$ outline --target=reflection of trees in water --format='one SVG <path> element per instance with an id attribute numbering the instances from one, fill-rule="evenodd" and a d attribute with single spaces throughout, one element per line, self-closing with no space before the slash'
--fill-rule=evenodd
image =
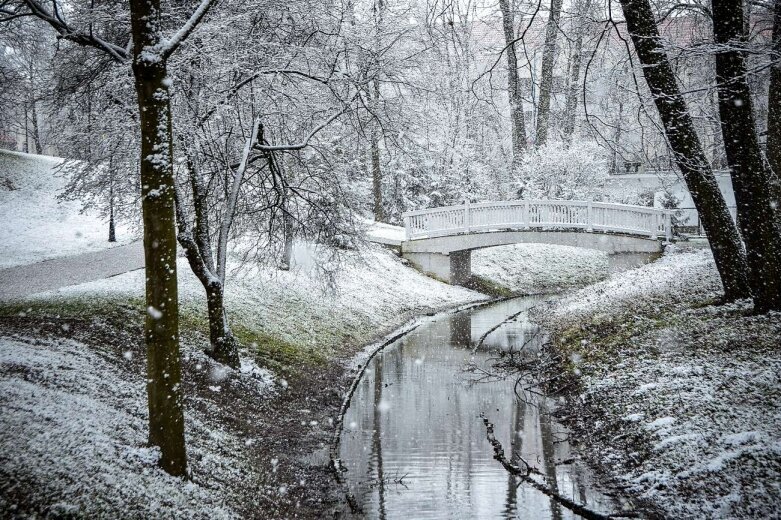
<path id="1" fill-rule="evenodd" d="M 511 445 L 511 461 L 515 461 L 522 457 L 523 440 L 522 433 L 524 430 L 525 406 L 525 402 L 519 399 L 514 400 L 515 405 L 512 411 L 511 429 L 510 433 Z M 508 472 L 508 493 L 506 506 L 503 513 L 507 518 L 515 515 L 517 511 L 517 497 L 519 481 L 513 475 Z"/>
<path id="2" fill-rule="evenodd" d="M 463 347 L 467 348 L 471 348 L 472 318 L 472 312 L 460 312 L 451 316 L 449 321 L 450 335 L 449 341 L 451 346 L 459 348 Z"/>
<path id="3" fill-rule="evenodd" d="M 497 431 L 509 432 L 511 456 L 515 460 L 525 453 L 530 464 L 537 466 L 550 478 L 550 483 L 565 488 L 584 502 L 590 491 L 583 487 L 581 478 L 571 467 L 556 467 L 556 457 L 561 455 L 551 414 L 537 409 L 542 396 L 518 387 L 522 400 L 514 398 L 512 380 L 506 378 L 508 372 L 500 371 L 485 384 L 463 385 L 464 379 L 459 371 L 466 358 L 478 366 L 491 370 L 499 355 L 496 344 L 515 346 L 515 352 L 503 356 L 521 361 L 521 357 L 534 352 L 534 347 L 520 349 L 522 344 L 541 341 L 538 327 L 523 316 L 492 335 L 489 341 L 495 347 L 471 352 L 479 333 L 520 307 L 506 305 L 492 314 L 479 311 L 458 313 L 420 328 L 373 359 L 354 400 L 363 433 L 345 447 L 357 463 L 359 500 L 367 509 L 365 514 L 380 518 L 418 511 L 433 507 L 443 515 L 500 515 L 507 518 L 547 515 L 557 520 L 568 514 L 544 495 L 525 485 L 519 489 L 518 479 L 504 472 L 478 444 L 484 441 L 484 429 L 475 414 L 488 409 L 497 415 Z M 401 476 L 410 488 L 396 481 Z M 471 383 L 476 373 L 465 379 Z M 472 327 L 477 329 L 473 342 Z"/>
<path id="4" fill-rule="evenodd" d="M 545 470 L 549 486 L 557 493 L 559 492 L 556 470 L 556 465 L 554 445 L 554 439 L 552 429 L 552 420 L 550 411 L 544 403 L 541 403 L 539 410 L 538 416 L 540 424 L 542 448 Z M 561 506 L 552 497 L 550 500 L 552 517 L 556 520 L 561 520 L 562 516 Z"/>
<path id="5" fill-rule="evenodd" d="M 374 366 L 374 397 L 372 447 L 372 455 L 371 459 L 375 462 L 378 496 L 379 515 L 380 519 L 386 519 L 385 502 L 385 481 L 383 469 L 381 425 L 382 421 L 380 405 L 382 399 L 383 373 L 383 356 L 381 355 L 375 359 Z"/>

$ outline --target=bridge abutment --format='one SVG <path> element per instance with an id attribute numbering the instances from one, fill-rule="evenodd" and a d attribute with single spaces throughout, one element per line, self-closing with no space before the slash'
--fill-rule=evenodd
<path id="1" fill-rule="evenodd" d="M 467 282 L 471 275 L 471 250 L 461 250 L 448 253 L 426 252 L 405 252 L 403 256 L 411 262 L 416 268 L 428 275 L 450 284 L 463 284 Z"/>

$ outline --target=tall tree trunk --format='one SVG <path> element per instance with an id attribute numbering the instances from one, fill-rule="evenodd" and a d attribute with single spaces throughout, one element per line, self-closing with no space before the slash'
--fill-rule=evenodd
<path id="1" fill-rule="evenodd" d="M 565 143 L 571 143 L 574 132 L 579 92 L 580 70 L 581 66 L 583 42 L 583 30 L 579 28 L 576 38 L 570 65 L 567 94 L 566 94 L 565 117 L 563 132 Z"/>
<path id="2" fill-rule="evenodd" d="M 370 143 L 371 151 L 372 184 L 373 198 L 373 211 L 375 220 L 379 222 L 385 221 L 385 216 L 382 192 L 382 176 L 380 150 L 379 146 L 381 129 L 378 117 L 378 111 L 380 103 L 380 75 L 382 68 L 379 56 L 382 44 L 381 38 L 382 34 L 383 19 L 385 7 L 384 0 L 375 0 L 374 10 L 375 22 L 375 40 L 374 77 L 371 82 L 370 98 L 374 120 L 372 124 Z"/>
<path id="3" fill-rule="evenodd" d="M 372 124 L 370 143 L 371 149 L 372 190 L 373 194 L 373 211 L 375 220 L 379 222 L 385 221 L 385 215 L 383 202 L 382 185 L 382 177 L 381 160 L 379 144 L 380 140 L 380 128 L 379 121 L 375 120 Z M 372 103 L 376 120 L 377 114 L 376 110 L 379 106 L 379 82 L 376 78 L 372 83 L 373 84 Z"/>
<path id="4" fill-rule="evenodd" d="M 33 140 L 35 147 L 35 154 L 43 154 L 43 149 L 39 126 L 37 111 L 37 102 L 33 96 L 31 102 L 31 113 L 33 136 Z"/>
<path id="5" fill-rule="evenodd" d="M 714 39 L 717 46 L 716 61 L 716 77 L 719 96 L 719 108 L 726 155 L 731 171 L 737 206 L 738 222 L 745 245 L 749 270 L 749 283 L 757 312 L 781 309 L 781 229 L 779 229 L 770 180 L 770 173 L 764 164 L 756 133 L 752 100 L 746 76 L 747 72 L 742 46 L 745 45 L 743 6 L 741 0 L 712 0 Z"/>
<path id="6" fill-rule="evenodd" d="M 207 303 L 210 337 L 210 341 L 212 348 L 210 355 L 216 360 L 233 368 L 238 368 L 240 364 L 238 349 L 238 342 L 230 329 L 224 302 L 224 283 L 214 279 L 210 283 L 205 285 L 207 293 Z"/>
<path id="7" fill-rule="evenodd" d="M 108 242 L 116 242 L 115 219 L 114 204 L 115 200 L 114 193 L 114 180 L 113 161 L 113 157 L 109 157 L 109 209 L 110 213 L 109 218 L 109 231 Z"/>
<path id="8" fill-rule="evenodd" d="M 288 186 L 290 183 L 295 182 L 294 177 L 294 170 L 292 166 L 292 161 L 288 155 L 284 155 L 282 160 L 283 164 L 280 174 L 285 175 L 288 179 L 283 188 L 281 205 L 283 222 L 283 249 L 280 269 L 285 270 L 290 270 L 292 263 L 293 246 L 294 234 L 294 218 L 290 211 L 292 209 L 290 200 L 291 192 Z"/>
<path id="9" fill-rule="evenodd" d="M 187 462 L 185 445 L 178 327 L 177 244 L 175 228 L 174 183 L 171 135 L 172 131 L 166 59 L 154 59 L 154 49 L 160 39 L 160 0 L 130 0 L 133 47 L 133 70 L 140 118 L 141 138 L 141 166 L 142 204 L 146 276 L 146 305 L 145 336 L 147 355 L 147 384 L 149 415 L 149 440 L 151 445 L 159 446 L 161 451 L 161 467 L 171 475 L 186 476 Z"/>
<path id="10" fill-rule="evenodd" d="M 29 120 L 28 109 L 28 104 L 25 100 L 24 105 L 24 134 L 23 153 L 29 153 L 29 133 L 28 124 Z"/>
<path id="11" fill-rule="evenodd" d="M 209 327 L 210 349 L 205 352 L 215 360 L 233 368 L 240 367 L 239 345 L 230 328 L 224 302 L 224 280 L 220 276 L 213 257 L 210 230 L 210 222 L 208 214 L 206 189 L 189 155 L 187 163 L 190 178 L 195 216 L 194 233 L 191 228 L 178 190 L 175 190 L 177 223 L 178 227 L 177 239 L 182 247 L 191 269 L 203 286 L 207 297 L 207 310 Z"/>
<path id="12" fill-rule="evenodd" d="M 620 0 L 628 29 L 643 69 L 645 78 L 657 108 L 676 162 L 683 176 L 710 242 L 717 268 L 720 274 L 726 299 L 732 300 L 750 297 L 746 282 L 746 259 L 737 230 L 704 153 L 660 39 L 653 14 L 648 0 Z"/>
<path id="13" fill-rule="evenodd" d="M 610 172 L 614 174 L 619 172 L 620 168 L 620 159 L 622 159 L 621 148 L 622 134 L 623 110 L 624 106 L 623 102 L 620 98 L 617 102 L 618 104 L 618 113 L 613 140 L 613 149 Z"/>
<path id="14" fill-rule="evenodd" d="M 770 70 L 770 81 L 768 99 L 767 142 L 767 148 L 766 153 L 769 163 L 774 175 L 773 179 L 776 185 L 776 190 L 781 190 L 778 183 L 781 178 L 781 0 L 776 0 L 772 40 L 773 55 L 770 57 L 775 61 Z"/>
<path id="15" fill-rule="evenodd" d="M 559 22 L 562 4 L 562 0 L 551 0 L 550 14 L 547 23 L 545 42 L 543 52 L 541 72 L 539 104 L 536 131 L 536 146 L 543 146 L 547 141 L 549 126 L 550 114 L 551 92 L 553 84 L 553 75 L 556 53 L 556 42 L 559 29 Z"/>
<path id="16" fill-rule="evenodd" d="M 283 270 L 287 270 L 291 269 L 293 248 L 294 228 L 293 224 L 294 224 L 293 218 L 289 213 L 287 208 L 285 206 L 283 218 L 283 232 L 284 236 L 283 255 L 280 268 Z"/>
<path id="17" fill-rule="evenodd" d="M 516 174 L 526 146 L 526 136 L 524 116 L 524 110 L 518 71 L 518 64 L 515 46 L 514 16 L 510 8 L 509 0 L 499 0 L 503 21 L 503 27 L 505 39 L 508 71 L 508 89 L 512 130 L 512 151 L 511 176 Z"/>

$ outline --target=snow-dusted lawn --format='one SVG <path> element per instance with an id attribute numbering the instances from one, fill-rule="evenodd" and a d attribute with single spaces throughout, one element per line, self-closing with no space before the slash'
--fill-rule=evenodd
<path id="1" fill-rule="evenodd" d="M 234 327 L 264 331 L 264 338 L 285 340 L 292 346 L 290 363 L 302 363 L 278 375 L 250 365 L 238 375 L 220 368 L 201 352 L 207 342 L 183 331 L 183 349 L 188 449 L 195 480 L 187 484 L 168 477 L 155 466 L 156 454 L 145 448 L 146 409 L 139 304 L 143 295 L 143 272 L 139 271 L 50 293 L 42 293 L 25 303 L 17 319 L 43 323 L 45 340 L 0 335 L 0 453 L 0 471 L 6 478 L 0 510 L 11 511 L 14 503 L 33 504 L 42 512 L 76 513 L 90 517 L 160 517 L 201 518 L 245 516 L 249 507 L 273 515 L 278 504 L 285 518 L 299 500 L 321 500 L 309 490 L 310 478 L 328 473 L 326 461 L 305 463 L 330 437 L 329 425 L 341 402 L 340 380 L 347 372 L 345 362 L 359 347 L 418 314 L 486 298 L 481 294 L 430 279 L 407 267 L 393 253 L 379 248 L 349 256 L 329 288 L 306 262 L 306 250 L 300 252 L 300 267 L 294 273 L 254 267 L 233 275 L 228 286 L 228 306 Z M 185 308 L 204 313 L 202 288 L 183 260 L 179 265 L 181 297 Z M 249 362 L 269 345 L 245 345 L 244 359 Z M 90 344 L 57 336 L 77 333 L 91 337 Z M 128 329 L 118 328 L 116 315 L 127 316 Z M 69 314 L 82 312 L 89 309 L 71 324 Z M 192 326 L 185 309 L 183 329 Z M 310 505 L 321 512 L 328 506 Z M 283 376 L 296 378 L 289 385 Z"/>
<path id="2" fill-rule="evenodd" d="M 556 346 L 568 356 L 580 384 L 579 395 L 572 396 L 569 416 L 583 445 L 581 451 L 603 468 L 616 482 L 670 518 L 773 518 L 781 508 L 781 315 L 752 316 L 745 304 L 716 307 L 709 305 L 721 293 L 710 251 L 674 251 L 654 263 L 576 292 L 539 310 L 536 316 L 556 334 Z"/>
<path id="3" fill-rule="evenodd" d="M 564 288 L 582 286 L 605 278 L 609 274 L 608 255 L 603 252 L 567 246 L 560 246 L 541 244 L 517 244 L 476 250 L 472 252 L 472 274 L 492 280 L 514 292 L 527 293 L 537 293 Z"/>
<path id="4" fill-rule="evenodd" d="M 239 266 L 235 263 L 226 287 L 226 302 L 230 320 L 236 325 L 256 330 L 303 348 L 314 349 L 326 354 L 346 342 L 356 345 L 368 342 L 415 315 L 487 298 L 482 294 L 456 286 L 447 285 L 425 276 L 406 266 L 393 253 L 378 246 L 359 253 L 347 252 L 331 279 L 320 272 L 312 262 L 310 248 L 296 246 L 297 265 L 290 271 L 281 271 L 272 266 Z M 110 278 L 39 295 L 38 299 L 88 299 L 96 297 L 112 299 L 143 298 L 144 275 L 141 270 Z M 205 313 L 205 292 L 184 259 L 178 261 L 179 272 L 180 299 L 184 308 Z"/>
<path id="5" fill-rule="evenodd" d="M 116 360 L 112 363 L 85 345 L 69 340 L 46 341 L 0 338 L 0 410 L 3 418 L 0 433 L 2 472 L 6 477 L 14 475 L 15 487 L 2 486 L 0 510 L 10 514 L 18 501 L 38 503 L 43 516 L 62 517 L 110 517 L 139 518 L 185 516 L 195 518 L 223 518 L 231 515 L 218 491 L 170 477 L 157 466 L 158 452 L 147 447 L 146 398 L 142 376 L 120 367 L 130 363 Z M 191 450 L 213 456 L 220 454 L 218 443 L 202 433 L 206 425 L 190 413 L 188 425 Z M 229 436 L 215 424 L 209 424 L 215 438 Z M 234 438 L 225 445 L 242 446 Z M 219 472 L 219 466 L 213 465 L 210 470 Z"/>
<path id="6" fill-rule="evenodd" d="M 57 197 L 66 183 L 55 169 L 63 161 L 57 158 L 0 150 L 0 243 L 0 268 L 36 262 L 51 258 L 99 250 L 131 241 L 134 237 L 125 226 L 117 226 L 118 243 L 108 243 L 108 222 L 92 213 L 80 214 L 81 206 L 78 202 L 58 202 Z"/>

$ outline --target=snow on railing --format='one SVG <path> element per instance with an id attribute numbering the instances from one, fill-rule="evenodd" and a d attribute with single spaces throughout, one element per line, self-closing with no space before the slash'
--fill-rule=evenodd
<path id="1" fill-rule="evenodd" d="M 564 231 L 579 229 L 589 232 L 610 232 L 647 237 L 651 239 L 664 238 L 669 241 L 672 237 L 671 211 L 640 206 L 586 201 L 562 200 L 519 200 L 509 201 L 472 203 L 466 202 L 462 205 L 441 207 L 407 212 L 403 214 L 407 240 L 445 236 L 467 233 L 511 230 L 545 230 Z"/>

